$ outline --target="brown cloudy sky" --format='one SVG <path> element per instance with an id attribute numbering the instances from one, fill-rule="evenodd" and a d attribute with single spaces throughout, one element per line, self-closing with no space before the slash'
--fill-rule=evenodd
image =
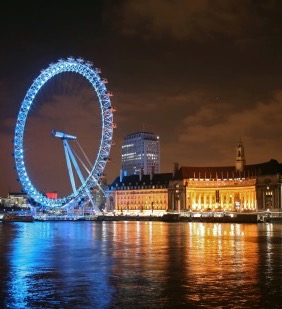
<path id="1" fill-rule="evenodd" d="M 81 57 L 92 62 L 102 70 L 102 76 L 109 80 L 107 88 L 115 94 L 111 102 L 117 109 L 115 120 L 118 126 L 114 133 L 115 146 L 111 150 L 112 162 L 107 165 L 106 172 L 109 183 L 119 174 L 122 142 L 125 135 L 142 130 L 154 132 L 160 135 L 161 145 L 161 172 L 172 172 L 173 162 L 179 162 L 180 166 L 213 166 L 234 164 L 236 144 L 241 138 L 245 147 L 247 163 L 251 164 L 268 161 L 272 158 L 282 162 L 281 137 L 282 121 L 282 1 L 222 0 L 127 0 L 113 1 L 93 1 L 92 6 L 67 4 L 64 8 L 49 1 L 37 7 L 26 4 L 20 7 L 15 6 L 1 10 L 1 22 L 0 121 L 0 196 L 5 196 L 7 192 L 20 190 L 12 156 L 14 127 L 21 102 L 32 82 L 50 63 L 69 56 Z M 94 139 L 94 131 L 90 124 L 93 120 L 91 106 L 83 105 L 83 110 L 76 100 L 69 100 L 54 108 L 46 102 L 38 113 L 41 121 L 34 121 L 42 133 L 48 126 L 49 120 L 55 118 L 57 114 L 66 117 L 66 110 L 71 110 L 75 118 L 73 128 L 71 118 L 72 114 L 67 112 L 69 127 L 87 137 L 84 143 Z M 59 167 L 66 163 L 59 160 L 59 153 L 38 151 L 39 147 L 34 143 L 30 160 L 34 170 L 29 170 L 36 183 L 46 182 L 46 190 L 54 190 L 57 185 L 55 179 L 60 179 Z M 43 168 L 44 162 L 55 162 L 53 173 L 48 173 L 50 163 Z"/>

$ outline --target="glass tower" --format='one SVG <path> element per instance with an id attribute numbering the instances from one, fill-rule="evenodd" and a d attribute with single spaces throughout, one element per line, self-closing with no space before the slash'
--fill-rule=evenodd
<path id="1" fill-rule="evenodd" d="M 145 132 L 139 132 L 128 135 L 124 138 L 124 142 L 122 146 L 122 172 L 124 176 L 127 175 L 127 176 L 136 174 L 140 175 L 144 174 L 149 174 L 160 173 L 160 145 L 159 136 L 153 133 Z"/>

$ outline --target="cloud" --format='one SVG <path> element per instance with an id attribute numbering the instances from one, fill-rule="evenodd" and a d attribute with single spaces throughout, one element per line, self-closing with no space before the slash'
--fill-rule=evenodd
<path id="1" fill-rule="evenodd" d="M 14 103 L 12 99 L 9 95 L 9 91 L 8 87 L 9 87 L 8 83 L 3 80 L 0 80 L 0 91 L 1 95 L 0 104 L 1 108 L 0 119 L 0 132 L 2 133 L 11 134 L 12 130 L 12 128 L 10 118 L 12 118 L 11 107 Z"/>
<path id="2" fill-rule="evenodd" d="M 177 39 L 190 38 L 200 40 L 211 38 L 216 34 L 221 34 L 229 36 L 238 36 L 247 31 L 245 27 L 251 17 L 254 22 L 253 26 L 259 25 L 259 19 L 254 19 L 250 10 L 252 1 L 248 0 L 244 0 L 240 1 L 232 0 L 227 1 L 223 0 L 200 0 L 196 1 L 178 0 L 171 1 L 165 0 L 132 0 L 130 1 L 125 1 L 121 7 L 119 14 L 120 30 L 127 35 L 142 35 L 145 37 L 165 37 L 169 36 Z"/>
<path id="3" fill-rule="evenodd" d="M 281 160 L 281 144 L 282 140 L 279 135 L 282 130 L 281 116 L 282 114 L 282 91 L 278 91 L 273 97 L 271 101 L 267 102 L 258 102 L 256 105 L 240 111 L 236 110 L 228 103 L 212 104 L 205 105 L 194 113 L 185 117 L 179 126 L 178 135 L 174 144 L 167 145 L 165 151 L 171 152 L 171 149 L 178 150 L 174 152 L 175 159 L 180 158 L 184 164 L 194 166 L 198 165 L 202 166 L 213 165 L 232 165 L 235 158 L 235 150 L 236 144 L 241 137 L 246 149 L 248 164 L 267 161 L 272 158 Z M 179 148 L 175 147 L 179 144 Z"/>
<path id="4" fill-rule="evenodd" d="M 232 112 L 234 108 L 226 103 L 222 104 L 211 104 L 204 106 L 196 113 L 185 118 L 183 122 L 184 132 L 179 137 L 180 142 L 199 141 L 206 142 L 211 138 L 225 138 L 223 137 L 230 138 L 226 134 L 227 131 L 229 135 L 239 133 L 255 138 L 261 136 L 268 136 L 282 126 L 279 120 L 282 113 L 282 92 L 278 92 L 270 102 L 260 102 L 248 109 Z M 204 132 L 206 134 L 200 134 Z"/>

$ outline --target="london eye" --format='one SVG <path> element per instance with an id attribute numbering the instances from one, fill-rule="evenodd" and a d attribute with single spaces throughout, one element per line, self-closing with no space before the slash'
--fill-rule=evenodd
<path id="1" fill-rule="evenodd" d="M 14 141 L 14 154 L 16 171 L 23 190 L 36 205 L 48 208 L 57 208 L 72 207 L 86 200 L 91 201 L 91 190 L 99 185 L 99 181 L 104 172 L 107 163 L 110 159 L 110 152 L 115 125 L 113 121 L 113 108 L 111 102 L 112 93 L 107 90 L 106 86 L 107 80 L 100 77 L 101 70 L 93 67 L 92 63 L 79 58 L 70 57 L 51 64 L 46 68 L 40 74 L 33 82 L 26 94 L 19 110 L 15 128 Z M 68 181 L 70 189 L 64 194 L 54 197 L 47 196 L 46 191 L 54 189 L 47 182 L 51 182 L 53 186 L 57 188 L 54 183 L 60 178 L 59 170 L 64 165 L 64 172 L 68 179 L 62 180 L 64 186 Z M 95 141 L 96 147 L 93 146 L 91 158 L 88 157 L 84 148 L 79 141 L 84 139 L 86 147 L 91 148 Z M 56 146 L 64 149 L 64 157 L 55 153 Z M 61 107 L 58 102 L 63 93 L 67 103 Z M 53 172 L 52 181 L 44 179 L 44 172 L 49 173 Z M 36 164 L 41 168 L 40 172 L 35 172 L 33 168 Z M 60 108 L 62 112 L 60 117 L 53 114 Z M 74 110 L 75 115 L 72 120 L 68 115 Z M 36 143 L 30 138 L 32 134 L 36 136 Z M 62 143 L 58 143 L 54 137 L 61 139 Z M 54 94 L 50 97 L 49 92 L 51 88 Z M 81 98 L 83 98 L 81 105 L 77 107 Z M 84 155 L 78 156 L 78 149 Z M 71 105 L 72 101 L 76 105 L 76 109 Z M 48 154 L 53 156 L 48 162 Z M 37 183 L 42 178 L 45 183 Z M 90 127 L 86 127 L 87 120 Z M 49 133 L 44 133 L 45 128 Z M 76 147 L 71 143 L 76 142 Z M 37 127 L 33 124 L 37 122 Z M 43 128 L 38 128 L 39 124 Z M 80 132 L 85 127 L 84 132 Z"/>

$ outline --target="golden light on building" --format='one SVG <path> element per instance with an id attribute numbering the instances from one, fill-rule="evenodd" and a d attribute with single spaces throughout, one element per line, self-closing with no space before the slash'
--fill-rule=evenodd
<path id="1" fill-rule="evenodd" d="M 267 162 L 250 165 L 246 165 L 243 145 L 241 140 L 237 146 L 236 157 L 235 166 L 208 167 L 198 167 L 190 166 L 178 167 L 178 163 L 174 163 L 174 173 L 169 173 L 144 175 L 143 172 L 139 175 L 120 176 L 110 185 L 107 191 L 107 203 L 106 207 L 107 211 L 120 213 L 137 214 L 136 213 L 161 215 L 167 211 L 180 213 L 191 212 L 215 212 L 219 211 L 238 212 L 252 212 L 262 210 L 281 210 L 282 206 L 282 165 L 273 159 Z"/>

